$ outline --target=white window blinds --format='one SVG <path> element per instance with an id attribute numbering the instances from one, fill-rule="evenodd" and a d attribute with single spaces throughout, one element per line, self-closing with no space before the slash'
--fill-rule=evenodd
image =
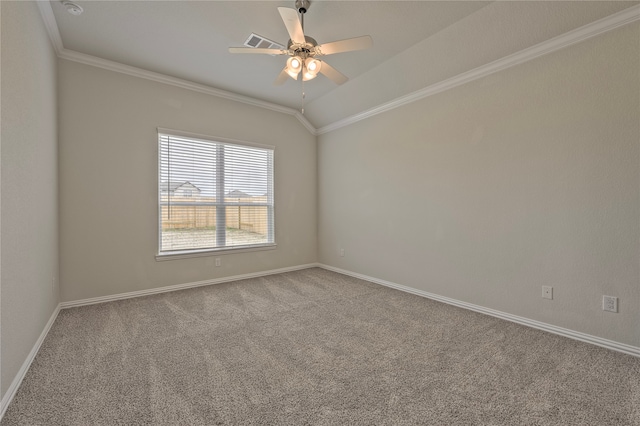
<path id="1" fill-rule="evenodd" d="M 193 138 L 159 133 L 159 254 L 177 254 L 200 251 L 267 246 L 275 244 L 274 221 L 273 149 Z"/>

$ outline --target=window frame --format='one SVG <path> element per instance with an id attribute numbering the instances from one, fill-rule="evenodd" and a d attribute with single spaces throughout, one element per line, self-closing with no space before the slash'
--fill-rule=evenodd
<path id="1" fill-rule="evenodd" d="M 157 152 L 156 195 L 157 217 L 156 219 L 157 229 L 156 252 L 155 257 L 157 261 L 161 261 L 199 257 L 213 256 L 226 254 L 270 250 L 277 249 L 276 236 L 276 212 L 275 163 L 276 151 L 275 146 L 220 137 L 206 135 L 158 127 L 155 141 Z M 264 149 L 272 151 L 272 174 L 271 178 L 272 184 L 272 217 L 273 241 L 266 243 L 257 245 L 229 246 L 216 248 L 196 249 L 178 250 L 161 252 L 162 230 L 162 219 L 161 188 L 162 176 L 160 142 L 160 135 L 187 138 L 209 143 L 220 143 Z"/>

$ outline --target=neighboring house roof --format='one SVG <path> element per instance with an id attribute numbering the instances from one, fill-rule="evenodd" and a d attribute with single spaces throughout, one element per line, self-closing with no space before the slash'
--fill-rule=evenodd
<path id="1" fill-rule="evenodd" d="M 232 191 L 231 191 L 226 195 L 227 197 L 242 198 L 252 197 L 252 196 L 243 192 L 239 190 L 234 190 Z"/>
<path id="2" fill-rule="evenodd" d="M 187 186 L 192 188 L 198 191 L 198 192 L 202 191 L 199 188 L 188 181 L 169 181 L 169 192 L 174 192 L 180 188 L 184 186 Z M 163 182 L 161 187 L 163 192 L 167 192 L 167 181 Z"/>

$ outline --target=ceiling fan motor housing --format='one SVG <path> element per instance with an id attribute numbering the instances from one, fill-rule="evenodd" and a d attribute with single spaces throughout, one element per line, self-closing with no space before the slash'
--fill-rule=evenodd
<path id="1" fill-rule="evenodd" d="M 292 50 L 296 55 L 300 56 L 304 59 L 309 56 L 315 56 L 316 52 L 315 53 L 315 48 L 318 44 L 314 38 L 305 35 L 305 39 L 306 43 L 304 45 L 295 43 L 290 39 L 288 43 L 287 49 Z"/>

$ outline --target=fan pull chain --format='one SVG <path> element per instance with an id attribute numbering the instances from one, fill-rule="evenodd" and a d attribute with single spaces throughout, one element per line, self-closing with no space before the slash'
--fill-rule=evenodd
<path id="1" fill-rule="evenodd" d="M 305 98 L 304 85 L 304 81 L 303 78 L 301 82 L 302 88 L 301 105 L 301 114 L 305 115 L 304 114 L 304 108 Z"/>

